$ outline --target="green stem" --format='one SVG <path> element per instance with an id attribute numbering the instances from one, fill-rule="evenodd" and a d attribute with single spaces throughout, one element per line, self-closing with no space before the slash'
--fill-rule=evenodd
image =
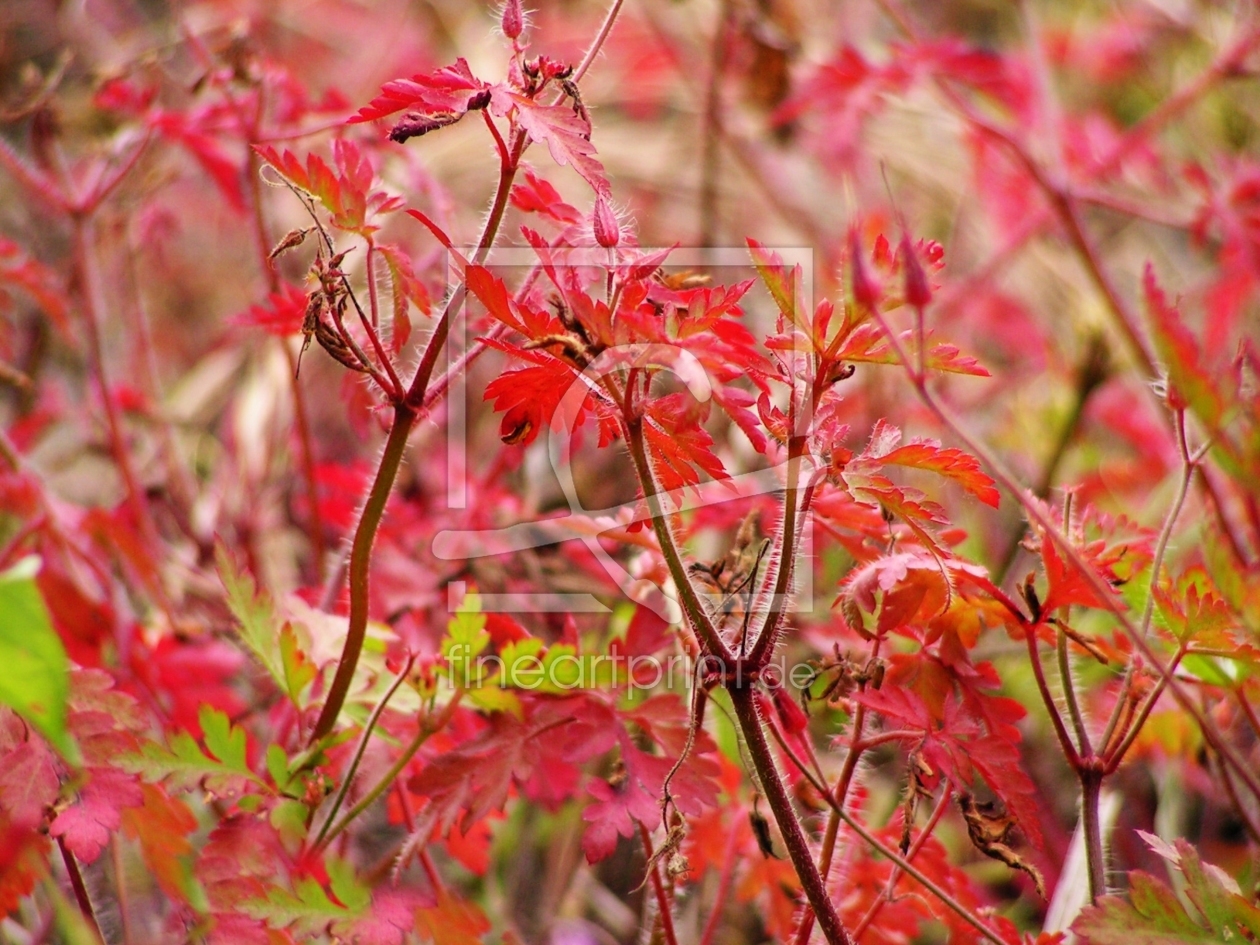
<path id="1" fill-rule="evenodd" d="M 410 761 L 431 735 L 445 727 L 462 699 L 463 688 L 456 690 L 455 695 L 436 718 L 426 718 L 411 742 L 391 767 L 369 792 L 347 811 L 340 821 L 325 834 L 313 847 L 317 851 L 325 848 L 338 836 L 364 811 L 391 787 Z"/>
<path id="2" fill-rule="evenodd" d="M 366 502 L 355 532 L 348 569 L 350 596 L 350 611 L 345 643 L 327 699 L 310 737 L 312 744 L 332 732 L 349 691 L 365 639 L 369 608 L 369 575 L 372 551 L 382 515 L 400 468 L 407 441 L 425 399 L 430 379 L 448 335 L 452 317 L 465 298 L 466 287 L 461 281 L 448 300 L 423 353 L 420 364 L 404 398 L 395 405 L 395 416 Z M 524 135 L 518 135 L 512 152 L 512 162 L 502 165 L 493 205 L 479 241 L 475 262 L 483 261 L 498 233 L 525 140 Z"/>
<path id="3" fill-rule="evenodd" d="M 404 667 L 382 698 L 366 722 L 359 743 L 342 779 L 342 783 L 316 840 L 316 847 L 321 845 L 341 806 L 348 792 L 376 725 L 382 713 L 397 690 L 406 679 L 413 663 L 415 657 L 409 657 Z"/>

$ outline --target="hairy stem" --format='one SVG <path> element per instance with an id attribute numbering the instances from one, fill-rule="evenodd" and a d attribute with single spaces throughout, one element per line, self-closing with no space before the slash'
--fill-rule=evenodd
<path id="1" fill-rule="evenodd" d="M 734 657 L 718 633 L 697 594 L 674 541 L 645 449 L 641 417 L 626 417 L 627 442 L 637 475 L 651 514 L 652 524 L 672 579 L 675 583 L 682 607 L 694 631 L 700 639 L 706 653 L 718 657 L 728 669 Z"/>
<path id="2" fill-rule="evenodd" d="M 1104 851 L 1100 813 L 1101 791 L 1104 773 L 1101 767 L 1094 765 L 1081 767 L 1079 774 L 1081 786 L 1081 818 L 1091 902 L 1095 902 L 1106 892 Z"/>
<path id="3" fill-rule="evenodd" d="M 395 416 L 377 470 L 354 535 L 348 569 L 350 609 L 346 638 L 333 682 L 310 739 L 313 744 L 331 732 L 349 691 L 365 639 L 369 610 L 369 584 L 372 549 L 382 516 L 402 462 L 408 439 L 425 399 L 429 381 L 448 336 L 451 321 L 465 297 L 466 286 L 461 282 L 451 294 L 427 343 L 415 375 L 404 398 L 394 405 Z M 498 234 L 524 143 L 524 136 L 518 136 L 518 143 L 513 152 L 516 162 L 502 165 L 491 213 L 484 226 L 475 260 L 481 262 Z"/>
<path id="4" fill-rule="evenodd" d="M 777 823 L 794 868 L 801 882 L 818 924 L 829 945 L 851 945 L 852 939 L 842 924 L 820 873 L 767 742 L 753 688 L 749 685 L 730 685 L 727 689 L 761 787 Z"/>
<path id="5" fill-rule="evenodd" d="M 666 945 L 678 945 L 673 922 L 671 906 L 659 873 L 659 863 L 654 860 L 654 853 L 648 828 L 640 822 L 639 828 L 641 840 L 648 863 L 648 877 L 656 899 L 662 934 Z"/>

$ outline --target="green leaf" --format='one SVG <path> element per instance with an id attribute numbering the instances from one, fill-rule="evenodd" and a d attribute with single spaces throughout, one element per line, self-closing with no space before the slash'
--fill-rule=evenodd
<path id="1" fill-rule="evenodd" d="M 315 679 L 317 672 L 314 664 L 300 646 L 295 629 L 292 624 L 286 621 L 281 629 L 279 641 L 279 652 L 286 690 L 292 702 L 300 709 L 304 707 L 300 697 L 304 689 Z"/>
<path id="2" fill-rule="evenodd" d="M 276 785 L 278 790 L 283 793 L 287 792 L 292 779 L 291 770 L 289 766 L 289 760 L 283 748 L 279 745 L 273 743 L 267 749 L 265 759 L 267 771 Z"/>
<path id="3" fill-rule="evenodd" d="M 242 911 L 254 918 L 264 921 L 276 930 L 293 926 L 296 933 L 304 937 L 318 936 L 331 922 L 348 917 L 348 911 L 331 900 L 319 883 L 314 878 L 306 877 L 298 880 L 292 892 L 279 887 L 271 887 L 265 899 L 253 899 L 242 904 Z"/>
<path id="4" fill-rule="evenodd" d="M 199 721 L 203 730 L 204 740 L 207 748 L 222 763 L 233 770 L 252 777 L 246 758 L 246 736 L 243 729 L 233 726 L 225 713 L 207 704 L 203 704 L 199 712 Z"/>
<path id="5" fill-rule="evenodd" d="M 34 579 L 41 562 L 34 556 L 23 559 L 0 575 L 0 693 L 0 703 L 9 706 L 33 725 L 64 758 L 75 763 L 79 759 L 77 748 L 66 730 L 69 663 L 62 642 L 52 626 L 49 615 Z"/>
<path id="6" fill-rule="evenodd" d="M 216 566 L 226 593 L 228 607 L 239 624 L 238 633 L 242 641 L 254 654 L 283 691 L 289 692 L 288 678 L 283 663 L 276 626 L 275 608 L 272 599 L 264 592 L 260 592 L 254 579 L 248 572 L 238 569 L 223 544 L 218 542 L 215 549 Z"/>
<path id="7" fill-rule="evenodd" d="M 310 809 L 301 801 L 293 799 L 286 799 L 272 807 L 268 822 L 277 830 L 286 846 L 297 847 L 306 838 L 308 830 L 307 823 L 310 816 Z"/>
<path id="8" fill-rule="evenodd" d="M 474 593 L 469 593 L 448 625 L 448 631 L 441 644 L 441 653 L 447 660 L 452 681 L 465 688 L 476 688 L 481 684 L 483 671 L 476 659 L 490 643 L 490 634 L 485 630 L 486 618 L 480 611 L 479 597 Z"/>
<path id="9" fill-rule="evenodd" d="M 155 781 L 168 780 L 171 787 L 183 790 L 191 790 L 203 785 L 210 792 L 222 795 L 235 795 L 248 790 L 250 784 L 263 785 L 262 781 L 249 769 L 246 759 L 246 738 L 243 730 L 232 726 L 226 715 L 210 706 L 203 704 L 199 716 L 209 756 L 188 733 L 182 730 L 169 739 L 169 748 L 153 742 L 145 744 L 138 755 L 125 756 L 119 760 L 120 767 Z"/>
<path id="10" fill-rule="evenodd" d="M 1129 874 L 1130 890 L 1127 898 L 1115 895 L 1103 897 L 1094 905 L 1083 910 L 1072 929 L 1085 945 L 1169 945 L 1198 942 L 1235 943 L 1254 939 L 1260 932 L 1260 910 L 1241 895 L 1237 883 L 1219 868 L 1202 862 L 1196 850 L 1184 840 L 1177 840 L 1171 856 L 1165 843 L 1155 851 L 1169 859 L 1186 877 L 1186 895 L 1195 908 L 1194 914 L 1189 913 L 1172 889 L 1151 875 L 1137 870 Z"/>
<path id="11" fill-rule="evenodd" d="M 501 688 L 496 682 L 491 684 L 467 691 L 465 696 L 473 705 L 482 710 L 490 712 L 499 711 L 508 711 L 518 719 L 524 719 L 523 708 L 516 693 L 506 688 Z"/>
<path id="12" fill-rule="evenodd" d="M 330 857 L 326 865 L 330 881 L 330 887 L 333 895 L 351 911 L 355 913 L 365 911 L 371 904 L 371 892 L 356 877 L 352 866 L 348 861 L 335 857 Z"/>

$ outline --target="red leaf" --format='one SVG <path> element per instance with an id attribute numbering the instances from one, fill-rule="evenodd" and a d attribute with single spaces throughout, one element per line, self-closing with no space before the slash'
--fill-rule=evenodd
<path id="1" fill-rule="evenodd" d="M 595 156 L 595 149 L 589 139 L 591 129 L 588 121 L 564 105 L 541 105 L 502 86 L 496 86 L 492 92 L 496 114 L 507 115 L 514 110 L 517 123 L 534 141 L 546 144 L 553 160 L 560 166 L 571 166 L 598 193 L 607 193 L 610 189 L 603 166 Z"/>
<path id="2" fill-rule="evenodd" d="M 284 284 L 277 292 L 271 293 L 263 303 L 251 306 L 245 313 L 236 316 L 232 321 L 236 324 L 261 328 L 270 334 L 281 336 L 295 335 L 301 332 L 308 300 L 307 295 L 299 288 L 290 284 Z"/>
<path id="3" fill-rule="evenodd" d="M 688 394 L 678 393 L 659 398 L 650 403 L 647 410 L 648 422 L 643 427 L 645 439 L 654 460 L 654 471 L 662 487 L 668 491 L 699 484 L 700 479 L 696 466 L 715 479 L 726 479 L 728 475 L 720 460 L 712 452 L 713 439 L 699 423 L 707 413 L 707 405 L 693 402 Z"/>
<path id="4" fill-rule="evenodd" d="M 547 181 L 535 175 L 533 171 L 527 168 L 524 171 L 525 182 L 516 184 L 512 189 L 510 196 L 511 204 L 523 212 L 534 212 L 550 218 L 559 223 L 569 225 L 577 223 L 583 218 L 578 210 L 564 202 L 558 191 Z"/>
<path id="5" fill-rule="evenodd" d="M 501 423 L 500 436 L 506 443 L 527 445 L 535 440 L 543 429 L 549 427 L 556 410 L 568 387 L 574 382 L 575 374 L 571 367 L 558 359 L 547 357 L 532 366 L 506 372 L 487 385 L 484 395 L 485 399 L 494 401 L 494 409 L 505 413 Z"/>
<path id="6" fill-rule="evenodd" d="M 347 139 L 337 139 L 333 146 L 335 171 L 318 156 L 312 153 L 307 155 L 305 167 L 287 148 L 282 155 L 270 146 L 253 146 L 256 153 L 287 180 L 295 186 L 314 196 L 332 216 L 332 224 L 338 228 L 367 235 L 379 228 L 367 222 L 369 213 L 387 213 L 401 208 L 401 201 L 383 191 L 371 191 L 375 172 L 358 145 Z"/>
<path id="7" fill-rule="evenodd" d="M 68 318 L 69 302 L 54 271 L 23 252 L 16 243 L 0 237 L 0 291 L 12 285 L 22 290 L 34 300 L 62 333 L 69 337 L 70 331 Z M 0 302 L 7 301 L 4 294 L 0 292 Z"/>
<path id="8" fill-rule="evenodd" d="M 122 810 L 141 805 L 144 799 L 141 787 L 134 777 L 114 768 L 96 767 L 88 769 L 89 781 L 80 791 L 77 802 L 60 813 L 50 826 L 49 835 L 63 838 L 67 848 L 85 863 L 94 862 L 122 823 Z"/>
<path id="9" fill-rule="evenodd" d="M 1192 408 L 1210 428 L 1215 428 L 1219 423 L 1225 410 L 1225 398 L 1217 386 L 1213 373 L 1204 362 L 1204 356 L 1194 335 L 1186 328 L 1175 306 L 1169 304 L 1155 277 L 1153 266 L 1147 262 L 1143 276 L 1143 288 L 1152 324 L 1152 336 L 1159 356 L 1165 362 L 1171 387 L 1170 398 Z"/>
<path id="10" fill-rule="evenodd" d="M 44 741 L 37 737 L 21 743 L 0 760 L 0 807 L 15 827 L 32 828 L 41 826 L 47 809 L 56 801 L 60 785 L 54 757 Z"/>
<path id="11" fill-rule="evenodd" d="M 122 826 L 128 836 L 139 841 L 146 866 L 166 894 L 177 901 L 186 901 L 191 891 L 191 862 L 192 846 L 187 837 L 197 826 L 196 818 L 183 802 L 166 794 L 162 787 L 142 783 L 143 805 L 122 812 Z"/>
<path id="12" fill-rule="evenodd" d="M 469 100 L 486 88 L 485 84 L 473 76 L 466 60 L 461 57 L 452 65 L 443 67 L 427 75 L 417 74 L 408 79 L 393 80 L 382 86 L 382 94 L 373 99 L 370 104 L 359 109 L 356 115 L 348 119 L 348 123 L 358 123 L 378 119 L 405 109 L 428 116 L 462 115 L 469 109 Z"/>
<path id="13" fill-rule="evenodd" d="M 999 506 L 1000 496 L 992 478 L 983 472 L 977 459 L 955 448 L 941 448 L 939 442 L 925 439 L 918 439 L 881 456 L 883 463 L 930 470 L 958 482 L 962 487 L 985 503 L 995 508 Z"/>

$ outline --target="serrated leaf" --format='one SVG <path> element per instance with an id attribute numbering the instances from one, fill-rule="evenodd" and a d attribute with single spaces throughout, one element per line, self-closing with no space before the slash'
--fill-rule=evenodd
<path id="1" fill-rule="evenodd" d="M 288 691 L 287 676 L 279 648 L 274 601 L 266 592 L 260 591 L 254 579 L 248 572 L 238 569 L 224 545 L 220 543 L 215 548 L 216 567 L 226 593 L 227 605 L 238 622 L 237 633 L 248 648 L 258 659 L 282 691 Z"/>
<path id="2" fill-rule="evenodd" d="M 246 741 L 244 731 L 231 725 L 226 715 L 206 704 L 200 711 L 199 718 L 210 754 L 205 753 L 188 732 L 180 731 L 170 738 L 168 748 L 152 742 L 143 745 L 139 754 L 123 757 L 118 763 L 127 770 L 141 774 L 151 780 L 166 780 L 175 789 L 190 790 L 203 786 L 214 794 L 231 795 L 243 792 L 251 783 L 260 785 L 264 783 L 249 768 L 246 759 Z"/>
<path id="3" fill-rule="evenodd" d="M 422 907 L 416 912 L 416 928 L 422 937 L 437 945 L 466 945 L 470 942 L 480 941 L 483 935 L 491 929 L 491 925 L 479 908 L 473 903 L 455 897 L 443 888 L 439 888 L 435 905 Z"/>
<path id="4" fill-rule="evenodd" d="M 496 681 L 466 692 L 466 698 L 475 706 L 483 711 L 492 712 L 502 711 L 511 713 L 518 718 L 523 718 L 523 710 L 519 698 L 515 693 L 508 689 L 500 687 Z"/>
<path id="5" fill-rule="evenodd" d="M 165 893 L 177 901 L 188 902 L 200 896 L 191 870 L 193 848 L 187 836 L 197 827 L 196 818 L 183 802 L 170 796 L 157 785 L 142 784 L 143 805 L 126 810 L 122 813 L 122 827 L 126 835 L 139 842 L 145 864 Z"/>
<path id="6" fill-rule="evenodd" d="M 233 726 L 225 713 L 208 705 L 203 705 L 199 713 L 199 719 L 207 749 L 224 765 L 234 770 L 252 777 L 246 758 L 246 736 L 243 729 Z"/>
<path id="7" fill-rule="evenodd" d="M 382 86 L 382 93 L 352 116 L 347 123 L 358 123 L 378 119 L 405 109 L 425 115 L 463 114 L 469 108 L 469 99 L 484 88 L 484 84 L 473 76 L 466 60 L 461 57 L 453 64 L 439 69 L 427 75 L 417 74 L 408 79 L 393 80 Z"/>
<path id="8" fill-rule="evenodd" d="M 544 105 L 510 90 L 505 86 L 495 86 L 491 93 L 495 113 L 501 115 L 514 114 L 517 124 L 534 141 L 546 144 L 552 158 L 560 166 L 570 166 L 598 193 L 608 193 L 610 188 L 602 165 L 595 155 L 595 149 L 590 140 L 591 129 L 588 121 L 565 105 Z"/>
<path id="9" fill-rule="evenodd" d="M 474 688 L 479 685 L 482 677 L 482 669 L 477 663 L 477 658 L 490 643 L 490 634 L 485 630 L 486 616 L 480 612 L 480 604 L 477 594 L 467 595 L 449 622 L 447 634 L 441 642 L 441 654 L 447 660 L 452 679 L 459 685 L 469 688 Z"/>
<path id="10" fill-rule="evenodd" d="M 1195 915 L 1188 912 L 1174 891 L 1158 879 L 1140 871 L 1129 873 L 1130 889 L 1127 897 L 1115 895 L 1105 897 L 1083 911 L 1072 928 L 1085 945 L 1167 945 L 1198 942 L 1234 943 L 1254 939 L 1260 932 L 1260 909 L 1240 893 L 1237 883 L 1218 867 L 1203 862 L 1194 847 L 1184 840 L 1179 839 L 1172 845 L 1176 856 L 1171 856 L 1165 843 L 1163 853 L 1185 876 L 1187 897 L 1195 908 Z"/>

